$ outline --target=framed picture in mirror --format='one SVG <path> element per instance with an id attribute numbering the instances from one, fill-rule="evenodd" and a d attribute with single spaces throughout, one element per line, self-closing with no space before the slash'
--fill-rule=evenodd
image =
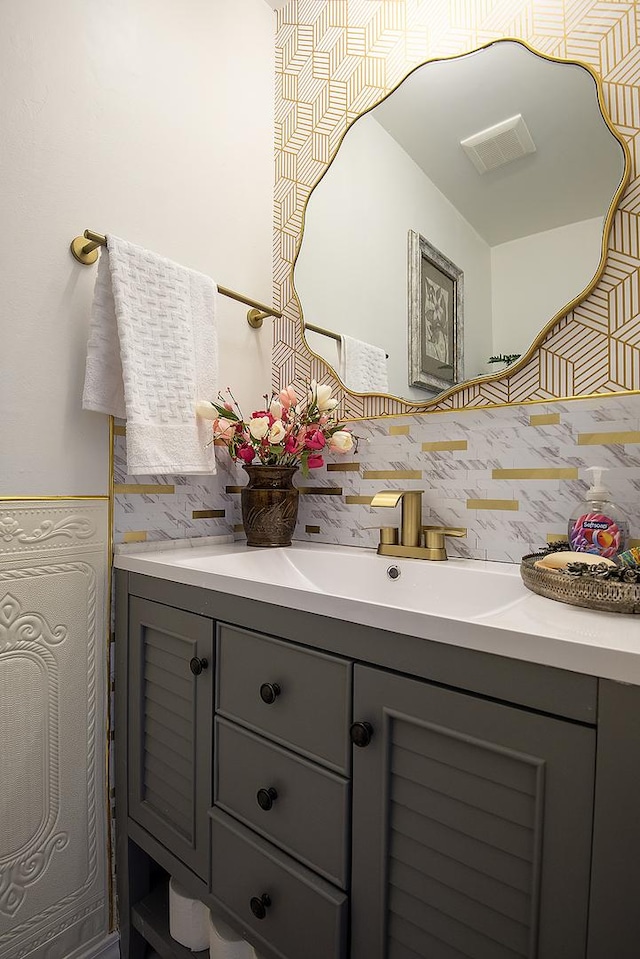
<path id="1" fill-rule="evenodd" d="M 408 298 L 409 386 L 423 389 L 433 395 L 460 383 L 464 378 L 463 342 L 464 272 L 418 232 L 410 230 L 408 248 Z"/>

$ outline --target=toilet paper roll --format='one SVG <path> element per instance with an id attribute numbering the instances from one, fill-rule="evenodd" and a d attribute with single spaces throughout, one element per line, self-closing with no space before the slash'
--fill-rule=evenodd
<path id="1" fill-rule="evenodd" d="M 189 896 L 187 891 L 171 878 L 169 886 L 169 927 L 170 935 L 178 942 L 192 951 L 201 951 L 207 949 L 209 945 L 209 911 L 203 903 Z"/>
<path id="2" fill-rule="evenodd" d="M 209 943 L 210 959 L 258 959 L 251 945 L 244 939 L 242 935 L 212 913 L 209 919 Z"/>

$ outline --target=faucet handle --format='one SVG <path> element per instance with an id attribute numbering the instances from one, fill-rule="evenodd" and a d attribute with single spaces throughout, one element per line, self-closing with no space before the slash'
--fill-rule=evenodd
<path id="1" fill-rule="evenodd" d="M 467 535 L 467 529 L 433 525 L 421 526 L 422 531 L 424 535 L 425 547 L 430 549 L 441 550 L 445 549 L 445 536 L 458 537 L 463 537 Z"/>
<path id="2" fill-rule="evenodd" d="M 442 560 L 447 558 L 447 550 L 444 541 L 445 536 L 467 536 L 467 529 L 462 529 L 458 526 L 423 526 L 422 531 L 424 535 L 424 547 L 425 551 L 428 555 L 428 559 Z"/>
<path id="3" fill-rule="evenodd" d="M 379 543 L 382 545 L 398 545 L 399 539 L 399 531 L 398 527 L 388 526 L 368 526 L 361 529 L 378 529 L 380 534 Z"/>

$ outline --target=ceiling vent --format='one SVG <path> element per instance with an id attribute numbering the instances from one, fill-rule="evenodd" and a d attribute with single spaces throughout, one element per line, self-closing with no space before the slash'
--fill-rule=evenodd
<path id="1" fill-rule="evenodd" d="M 536 151 L 536 147 L 526 124 L 522 116 L 518 114 L 459 142 L 480 174 L 482 174 L 520 158 L 525 155 Z"/>

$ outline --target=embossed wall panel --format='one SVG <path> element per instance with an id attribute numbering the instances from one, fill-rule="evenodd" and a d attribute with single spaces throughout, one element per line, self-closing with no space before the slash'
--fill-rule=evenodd
<path id="1" fill-rule="evenodd" d="M 86 501 L 3 502 L 0 512 L 0 782 L 0 958 L 9 959 L 62 959 L 108 935 L 108 895 L 105 823 L 105 716 L 106 650 L 105 588 L 107 565 L 107 503 Z"/>
<path id="2" fill-rule="evenodd" d="M 303 213 L 309 194 L 335 154 L 341 137 L 360 112 L 378 102 L 419 63 L 434 57 L 463 54 L 488 41 L 506 37 L 521 37 L 542 53 L 586 61 L 602 78 L 606 105 L 632 153 L 632 174 L 610 237 L 608 265 L 600 281 L 582 305 L 550 330 L 546 341 L 524 368 L 500 380 L 463 388 L 436 404 L 433 409 L 458 409 L 639 388 L 639 349 L 637 341 L 640 191 L 637 154 L 640 131 L 640 53 L 637 3 L 625 2 L 543 0 L 422 0 L 294 0 L 278 13 L 276 121 L 276 210 L 274 280 L 275 301 L 285 316 L 274 326 L 273 389 L 314 376 L 321 382 L 337 383 L 325 362 L 312 359 L 302 341 L 299 307 L 289 277 L 302 234 Z M 351 416 L 364 417 L 412 412 L 416 407 L 384 397 L 347 397 L 345 404 Z M 335 395 L 344 398 L 338 384 Z"/>

